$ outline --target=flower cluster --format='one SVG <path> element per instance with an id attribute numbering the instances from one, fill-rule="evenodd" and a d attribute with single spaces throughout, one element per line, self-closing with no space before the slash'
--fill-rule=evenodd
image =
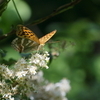
<path id="1" fill-rule="evenodd" d="M 45 80 L 45 84 L 41 86 L 42 85 L 39 86 L 38 84 L 37 91 L 39 91 L 34 93 L 29 97 L 31 97 L 35 98 L 31 100 L 41 100 L 39 99 L 44 100 L 67 100 L 66 95 L 69 91 L 71 89 L 69 80 L 65 79 L 62 79 L 60 82 L 56 83 L 50 83 Z"/>
<path id="2" fill-rule="evenodd" d="M 70 89 L 69 81 L 65 79 L 62 80 L 58 83 L 50 83 L 46 80 L 43 77 L 43 72 L 38 70 L 44 67 L 44 68 L 48 68 L 47 63 L 48 65 L 49 59 L 48 55 L 49 56 L 48 52 L 46 52 L 41 54 L 37 53 L 33 55 L 33 53 L 31 57 L 31 58 L 27 60 L 27 59 L 22 58 L 16 62 L 13 69 L 9 69 L 8 66 L 4 65 L 0 65 L 0 92 L 1 96 L 0 99 L 15 100 L 16 97 L 18 100 L 22 99 L 27 100 L 27 99 L 34 100 L 41 100 L 39 99 L 46 100 L 67 100 L 67 98 L 65 96 L 66 94 Z"/>

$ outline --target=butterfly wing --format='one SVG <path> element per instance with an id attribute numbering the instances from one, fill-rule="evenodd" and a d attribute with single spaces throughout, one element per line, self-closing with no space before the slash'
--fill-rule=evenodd
<path id="1" fill-rule="evenodd" d="M 24 38 L 37 42 L 39 44 L 40 44 L 39 41 L 38 37 L 34 34 L 36 33 L 34 33 L 29 29 L 26 27 L 22 25 L 18 25 L 17 28 L 16 35 L 19 37 Z"/>
<path id="2" fill-rule="evenodd" d="M 38 49 L 39 45 L 37 42 L 29 40 L 30 39 L 21 38 L 17 37 L 19 38 L 15 38 L 12 42 L 11 44 L 13 48 L 17 51 L 21 53 L 24 52 L 24 53 L 32 51 L 36 51 Z"/>
<path id="3" fill-rule="evenodd" d="M 56 30 L 53 31 L 47 34 L 46 35 L 39 39 L 40 43 L 40 45 L 44 45 L 56 32 Z"/>

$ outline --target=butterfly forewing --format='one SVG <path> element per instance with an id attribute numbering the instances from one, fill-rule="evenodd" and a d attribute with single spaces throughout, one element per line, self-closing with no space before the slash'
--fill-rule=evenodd
<path id="1" fill-rule="evenodd" d="M 46 35 L 39 39 L 40 43 L 40 45 L 44 45 L 56 32 L 56 30 L 53 31 L 47 34 Z"/>
<path id="2" fill-rule="evenodd" d="M 22 25 L 18 25 L 17 28 L 16 35 L 19 37 L 24 38 L 37 42 L 39 45 L 40 43 L 38 37 L 36 36 L 34 32 L 33 32 L 29 29 L 26 27 Z"/>

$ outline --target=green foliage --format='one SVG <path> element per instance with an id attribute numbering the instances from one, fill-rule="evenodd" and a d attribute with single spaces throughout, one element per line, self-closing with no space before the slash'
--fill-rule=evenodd
<path id="1" fill-rule="evenodd" d="M 5 10 L 6 10 L 7 6 L 7 5 L 10 0 L 1 0 L 0 3 L 0 17 Z"/>
<path id="2" fill-rule="evenodd" d="M 93 5 L 88 1 L 84 1 L 74 7 L 71 11 L 70 9 L 69 11 L 56 16 L 43 23 L 39 25 L 39 28 L 45 33 L 46 33 L 54 29 L 57 29 L 57 32 L 53 39 L 61 42 L 62 41 L 67 41 L 65 42 L 69 45 L 62 50 L 62 45 L 58 46 L 56 46 L 57 50 L 58 53 L 59 51 L 59 56 L 55 58 L 52 58 L 52 62 L 51 60 L 49 71 L 44 69 L 45 74 L 45 78 L 49 79 L 51 81 L 55 82 L 63 78 L 64 77 L 68 78 L 71 82 L 71 86 L 72 88 L 69 94 L 68 93 L 69 100 L 99 100 L 100 98 L 99 94 L 100 82 L 100 25 L 99 27 L 100 19 L 100 9 L 95 3 L 95 6 Z M 11 65 L 12 63 L 10 64 L 11 61 L 14 61 L 20 58 L 20 56 L 18 52 L 13 50 L 13 49 L 10 45 L 9 39 L 4 42 L 8 43 L 9 41 L 9 44 L 0 46 L 1 49 L 0 54 L 0 61 L 1 63 L 5 63 Z M 2 14 L 2 19 L 0 23 L 0 27 L 3 31 L 3 33 L 8 33 L 8 31 L 12 29 L 8 28 L 13 24 L 19 23 L 16 13 L 16 12 L 11 9 L 10 10 L 12 11 L 7 11 L 3 16 Z M 33 7 L 33 8 L 32 12 L 34 16 L 32 16 L 32 22 L 34 18 L 38 18 L 42 16 L 43 12 L 47 11 L 47 8 L 40 3 L 42 2 L 39 2 L 35 4 L 34 3 L 30 1 L 32 3 L 29 3 L 31 8 Z M 59 5 L 61 1 L 57 2 L 55 0 L 56 4 L 52 7 L 55 9 L 54 7 Z M 22 16 L 26 16 L 30 14 L 30 10 L 28 10 L 28 11 Z M 50 4 L 48 10 L 50 10 L 52 6 L 52 2 L 49 0 Z M 9 14 L 13 15 L 12 19 L 9 20 Z M 39 6 L 37 7 L 40 7 L 34 10 L 35 7 Z M 23 7 L 19 8 L 18 6 L 18 8 L 23 10 Z M 54 45 L 58 44 L 55 41 Z M 6 51 L 6 53 L 1 51 L 4 50 Z M 25 6 L 25 10 L 27 8 L 26 4 Z M 38 15 L 37 13 L 39 13 L 39 17 Z M 91 6 L 88 5 L 90 4 Z M 24 19 L 23 17 L 21 18 Z"/>
<path id="3" fill-rule="evenodd" d="M 100 26 L 87 19 L 81 19 L 69 24 L 63 24 L 63 28 L 62 26 L 59 22 L 59 25 L 58 23 L 51 27 L 60 27 L 57 35 L 60 40 L 66 40 L 67 42 L 67 43 L 71 41 L 75 44 L 74 45 L 70 44 L 64 51 L 60 52 L 60 56 L 58 58 L 54 59 L 50 66 L 50 70 L 44 72 L 46 73 L 45 76 L 46 78 L 51 80 L 52 81 L 57 81 L 63 77 L 67 77 L 71 82 L 72 89 L 69 94 L 69 98 L 72 99 L 73 99 L 74 96 L 74 100 L 82 100 L 91 98 L 96 98 L 94 95 L 97 93 L 99 95 L 97 90 L 96 89 L 95 85 L 99 83 L 97 82 L 100 82 L 100 71 L 99 73 L 100 65 L 100 55 L 98 49 L 99 49 L 100 37 Z M 99 96 L 97 97 L 98 99 L 96 100 L 99 100 Z M 60 48 L 61 47 L 58 47 L 58 51 Z M 91 92 L 89 92 L 90 90 L 91 87 Z M 76 96 L 79 95 L 81 96 Z M 92 97 L 91 96 L 92 93 Z"/>

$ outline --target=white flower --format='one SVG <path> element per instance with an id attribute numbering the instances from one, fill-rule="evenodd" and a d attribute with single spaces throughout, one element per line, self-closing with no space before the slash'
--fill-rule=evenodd
<path id="1" fill-rule="evenodd" d="M 8 78 L 12 76 L 13 76 L 13 71 L 8 68 L 8 66 L 4 65 L 0 65 L 0 74 L 2 74 L 2 76 L 6 77 L 4 78 Z"/>
<path id="2" fill-rule="evenodd" d="M 3 72 L 7 71 L 7 69 L 8 69 L 6 65 L 2 64 L 4 65 L 0 65 L 0 74 L 5 73 Z"/>
<path id="3" fill-rule="evenodd" d="M 43 72 L 41 71 L 39 71 L 32 79 L 37 81 L 38 83 L 39 84 L 43 82 L 44 80 L 43 76 Z"/>
<path id="4" fill-rule="evenodd" d="M 64 96 L 65 96 L 68 91 L 69 93 L 70 88 L 71 89 L 69 80 L 64 79 L 63 78 L 60 82 L 55 84 L 56 88 L 59 88 L 59 91 L 61 91 L 61 95 Z"/>
<path id="5" fill-rule="evenodd" d="M 31 66 L 31 64 L 28 68 L 29 73 L 33 74 L 34 76 L 37 72 L 36 71 L 37 67 L 35 66 Z"/>
<path id="6" fill-rule="evenodd" d="M 71 87 L 70 86 L 69 80 L 63 79 L 59 82 L 54 84 L 53 83 L 49 84 L 46 86 L 45 85 L 45 90 L 52 95 L 56 96 L 54 97 L 64 98 L 65 97 L 67 92 L 69 91 Z M 65 100 L 67 100 L 66 98 Z M 56 92 L 55 93 L 55 91 L 56 91 Z M 62 100 L 62 99 L 61 98 L 61 100 Z"/>
<path id="7" fill-rule="evenodd" d="M 18 71 L 20 72 L 16 72 L 15 75 L 16 76 L 18 77 L 16 78 L 23 78 L 25 75 L 26 77 L 27 71 Z"/>
<path id="8" fill-rule="evenodd" d="M 54 84 L 55 83 L 50 83 L 46 80 L 45 80 L 43 76 L 43 72 L 38 70 L 44 67 L 47 68 L 48 68 L 48 66 L 47 64 L 49 60 L 49 56 L 48 52 L 45 52 L 41 54 L 37 53 L 33 55 L 32 56 L 31 58 L 27 60 L 23 58 L 19 59 L 15 65 L 14 64 L 14 69 L 11 70 L 10 68 L 5 65 L 0 65 L 0 72 L 2 79 L 2 81 L 0 81 L 0 93 L 4 99 L 9 100 L 13 100 L 17 98 L 12 98 L 12 96 L 14 97 L 17 93 L 18 97 L 17 99 L 23 99 L 21 94 L 25 95 L 28 99 L 33 100 L 43 99 L 44 100 L 67 100 L 66 95 L 66 93 L 71 89 L 69 80 L 65 79 L 63 79 L 59 82 Z"/>
<path id="9" fill-rule="evenodd" d="M 18 60 L 14 66 L 15 69 L 13 70 L 15 71 L 14 74 L 14 75 L 19 77 L 25 75 L 24 74 L 28 73 L 26 71 L 28 65 L 27 61 L 23 58 L 22 58 Z M 15 75 L 16 73 L 17 75 Z M 18 75 L 18 74 L 19 74 L 20 75 Z M 22 74 L 23 74 L 23 75 L 22 75 Z"/>
<path id="10" fill-rule="evenodd" d="M 42 84 L 40 85 L 41 84 L 37 85 L 37 93 L 33 93 L 34 99 L 35 100 L 39 99 L 48 100 L 67 100 L 66 95 L 65 95 L 70 89 L 69 80 L 65 79 L 63 79 L 59 82 L 54 84 L 54 83 L 45 82 L 47 81 L 45 80 L 44 79 L 45 83 L 43 86 Z M 27 94 L 27 95 L 31 97 L 33 95 L 31 93 Z M 65 89 L 62 88 L 65 86 Z"/>
<path id="11" fill-rule="evenodd" d="M 49 56 L 48 52 L 43 53 L 45 54 L 40 54 L 36 53 L 35 55 L 31 55 L 33 56 L 29 59 L 29 63 L 38 67 L 42 67 L 49 68 L 47 65 L 47 64 L 49 60 L 48 54 Z"/>

